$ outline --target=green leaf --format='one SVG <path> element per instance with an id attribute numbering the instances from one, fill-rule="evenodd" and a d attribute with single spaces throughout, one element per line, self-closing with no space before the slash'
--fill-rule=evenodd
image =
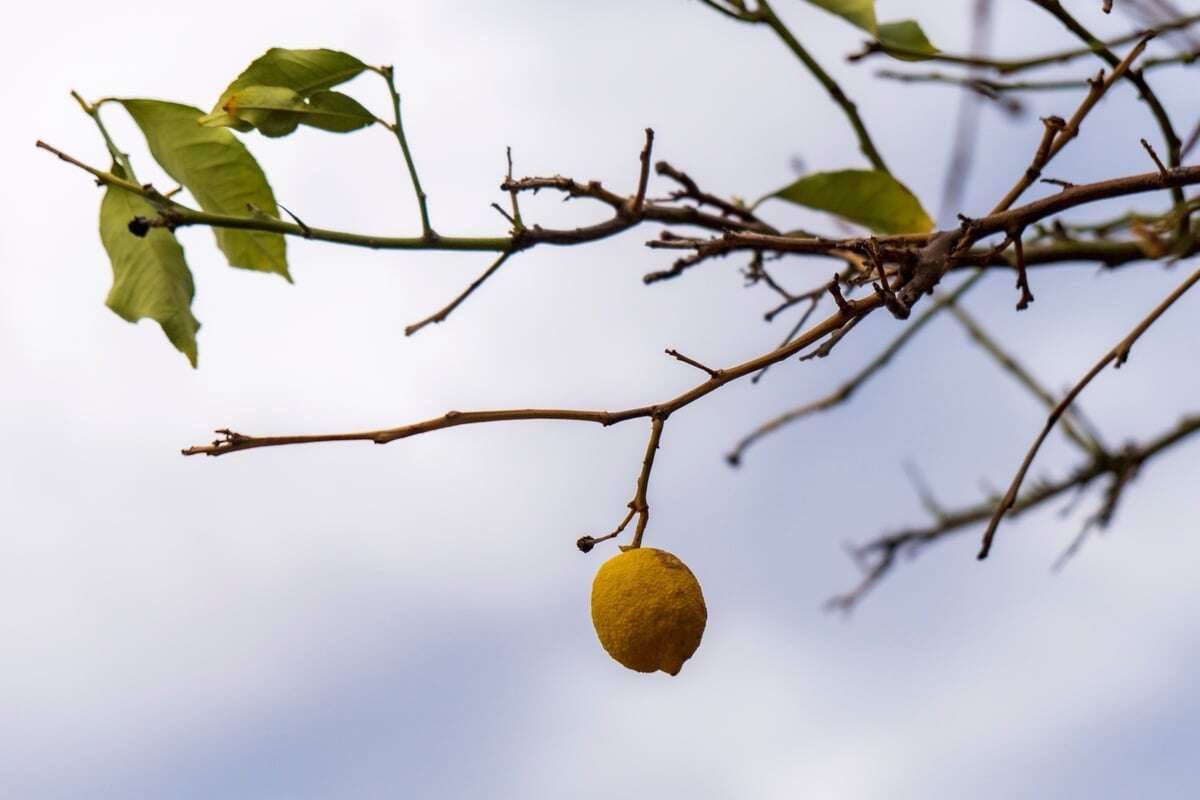
<path id="1" fill-rule="evenodd" d="M 886 172 L 871 170 L 843 170 L 808 175 L 769 195 L 811 208 L 830 213 L 880 233 L 892 234 L 929 232 L 934 223 L 911 191 Z"/>
<path id="2" fill-rule="evenodd" d="M 205 126 L 224 125 L 222 117 L 231 116 L 250 124 L 269 138 L 289 135 L 301 124 L 335 132 L 348 132 L 368 126 L 375 122 L 374 115 L 352 98 L 339 92 L 320 90 L 312 94 L 308 100 L 292 89 L 272 86 L 249 86 L 235 92 L 226 101 L 219 115 L 207 115 L 198 121 Z"/>
<path id="3" fill-rule="evenodd" d="M 876 35 L 885 52 L 897 59 L 907 61 L 922 61 L 940 52 L 928 39 L 916 21 L 912 20 L 903 20 L 879 25 Z"/>
<path id="4" fill-rule="evenodd" d="M 196 333 L 200 325 L 189 308 L 195 292 L 192 277 L 185 260 L 183 249 L 173 234 L 162 228 L 151 228 L 143 238 L 130 233 L 128 224 L 135 217 L 155 217 L 157 211 L 142 198 L 119 188 L 108 187 L 100 207 L 99 232 L 113 269 L 113 283 L 105 304 L 123 319 L 133 323 L 145 317 L 157 321 L 171 343 L 188 358 L 194 368 L 197 363 Z M 123 177 L 119 167 L 114 165 L 111 171 Z"/>
<path id="5" fill-rule="evenodd" d="M 877 29 L 874 0 L 807 0 L 811 3 L 844 18 L 852 24 L 874 35 Z"/>
<path id="6" fill-rule="evenodd" d="M 318 91 L 328 89 L 355 77 L 367 68 L 363 62 L 347 53 L 326 49 L 292 50 L 274 47 L 254 61 L 227 87 L 209 115 L 206 124 L 233 127 L 244 132 L 251 130 L 252 125 L 222 110 L 230 97 L 241 89 L 252 86 L 272 86 L 290 89 L 305 98 Z"/>
<path id="7" fill-rule="evenodd" d="M 273 193 L 258 163 L 240 141 L 226 129 L 201 127 L 197 122 L 202 112 L 191 106 L 155 100 L 125 99 L 121 101 L 145 135 L 152 155 L 172 178 L 187 189 L 204 211 L 251 218 L 250 209 L 277 218 L 278 210 Z M 213 228 L 218 245 L 232 266 L 281 274 L 289 280 L 284 236 L 276 233 L 228 228 Z"/>
<path id="8" fill-rule="evenodd" d="M 908 61 L 921 61 L 940 52 L 928 39 L 916 21 L 904 20 L 881 24 L 877 22 L 874 0 L 807 0 L 811 3 L 842 17 L 852 24 L 869 33 L 877 39 L 884 51 L 898 59 Z"/>

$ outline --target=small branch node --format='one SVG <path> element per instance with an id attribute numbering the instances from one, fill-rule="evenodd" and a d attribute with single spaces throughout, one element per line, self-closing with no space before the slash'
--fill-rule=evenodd
<path id="1" fill-rule="evenodd" d="M 312 232 L 308 225 L 303 222 L 298 216 L 289 209 L 280 203 L 276 203 L 284 212 L 288 214 L 300 229 L 303 237 L 307 239 L 312 239 Z"/>
<path id="2" fill-rule="evenodd" d="M 683 363 L 690 365 L 708 374 L 710 378 L 717 379 L 722 377 L 723 371 L 719 369 L 713 369 L 683 354 L 672 348 L 667 348 L 664 352 Z"/>
<path id="3" fill-rule="evenodd" d="M 828 293 L 829 292 L 838 308 L 839 312 L 844 315 L 849 316 L 853 314 L 853 309 L 843 295 L 840 286 L 840 277 L 836 274 L 827 286 Z"/>
<path id="4" fill-rule="evenodd" d="M 1141 138 L 1140 142 L 1153 161 L 1161 176 L 1165 177 L 1169 177 L 1169 171 L 1159 157 L 1152 145 L 1145 138 Z"/>

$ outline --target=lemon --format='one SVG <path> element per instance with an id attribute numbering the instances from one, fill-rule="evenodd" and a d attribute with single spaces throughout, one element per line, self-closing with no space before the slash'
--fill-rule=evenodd
<path id="1" fill-rule="evenodd" d="M 611 558 L 600 567 L 593 582 L 591 604 L 593 624 L 603 647 L 615 660 L 630 669 L 647 673 L 660 670 L 675 676 L 699 646 L 706 624 L 707 612 L 699 583 L 686 565 L 671 553 L 653 548 L 639 547 L 627 550 Z"/>

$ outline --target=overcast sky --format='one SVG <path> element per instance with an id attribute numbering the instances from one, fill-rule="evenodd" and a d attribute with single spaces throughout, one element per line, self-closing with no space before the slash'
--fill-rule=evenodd
<path id="1" fill-rule="evenodd" d="M 610 428 L 551 422 L 464 427 L 379 447 L 348 443 L 185 460 L 177 452 L 227 425 L 249 433 L 305 433 L 391 426 L 457 409 L 536 405 L 609 409 L 663 400 L 696 383 L 696 372 L 662 355 L 671 346 L 713 365 L 729 365 L 773 348 L 795 318 L 762 323 L 770 292 L 743 286 L 738 258 L 708 263 L 677 281 L 644 288 L 640 276 L 670 261 L 642 246 L 652 227 L 589 246 L 522 253 L 446 322 L 405 339 L 403 327 L 441 306 L 486 266 L 487 255 L 370 252 L 290 240 L 292 287 L 277 277 L 227 268 L 205 229 L 180 231 L 197 286 L 200 368 L 193 371 L 150 321 L 130 326 L 102 306 L 112 276 L 95 229 L 100 194 L 88 177 L 32 147 L 39 137 L 91 163 L 105 164 L 103 143 L 68 94 L 160 97 L 207 107 L 247 63 L 270 46 L 336 48 L 396 69 L 410 138 L 439 232 L 497 235 L 506 144 L 521 174 L 566 174 L 631 191 L 644 126 L 657 130 L 656 152 L 717 193 L 755 198 L 792 180 L 795 156 L 813 170 L 863 166 L 845 119 L 767 31 L 738 26 L 693 2 L 555 2 L 94 4 L 75 1 L 17 5 L 6 22 L 3 143 L 9 172 L 1 238 L 0 351 L 4 387 L 0 434 L 0 796 L 18 798 L 601 798 L 1194 797 L 1200 731 L 1196 445 L 1180 448 L 1145 468 L 1108 535 L 1094 538 L 1061 575 L 1048 569 L 1098 498 L 1065 519 L 1053 508 L 1005 525 L 990 560 L 975 563 L 976 530 L 904 562 L 849 620 L 822 612 L 822 602 L 858 579 L 842 545 L 924 519 L 902 465 L 916 464 L 945 504 L 969 504 L 1008 480 L 1044 411 L 983 359 L 949 318 L 934 324 L 850 405 L 778 433 L 731 471 L 721 454 L 758 421 L 834 388 L 898 331 L 895 319 L 874 314 L 825 361 L 780 364 L 759 385 L 734 384 L 671 417 L 652 479 L 647 544 L 675 551 L 701 579 L 710 612 L 704 642 L 677 678 L 624 671 L 597 644 L 587 608 L 592 577 L 612 543 L 581 556 L 573 541 L 616 524 L 632 491 L 647 432 L 642 420 Z M 1032 274 L 1036 304 L 1018 316 L 1009 279 L 992 277 L 967 303 L 1052 388 L 1068 386 L 1178 281 L 1181 269 L 1064 266 Z M 312 225 L 398 235 L 419 231 L 415 206 L 395 141 L 373 128 L 344 137 L 307 129 L 281 141 L 248 136 L 281 201 Z M 807 4 L 778 0 L 798 33 L 855 98 L 894 171 L 936 212 L 959 94 L 949 87 L 883 85 L 870 77 L 883 60 L 846 65 L 862 34 Z M 1141 340 L 1128 367 L 1097 379 L 1083 403 L 1114 443 L 1166 429 L 1200 397 L 1195 328 L 1200 297 L 1188 297 Z M 1077 183 L 1147 170 L 1137 139 L 1156 130 L 1125 84 L 1107 97 L 1051 171 Z M 1045 113 L 1070 114 L 1077 93 L 1037 96 L 1019 120 L 986 109 L 982 153 L 963 211 L 984 212 L 1027 164 Z M 1028 3 L 998 2 L 997 42 L 1014 56 L 1073 44 Z M 879 0 L 881 18 L 914 16 L 944 50 L 967 47 L 966 3 Z M 542 194 L 524 205 L 527 219 L 555 225 L 602 218 L 604 210 Z M 1200 112 L 1192 78 L 1176 69 L 1152 77 L 1187 128 Z M 111 106 L 105 117 L 143 176 L 166 188 L 133 125 Z M 796 289 L 824 279 L 828 261 L 784 261 L 778 275 Z M 1084 1 L 1067 4 L 1099 32 L 1124 32 L 1130 21 Z M 1073 462 L 1069 446 L 1054 436 L 1034 472 L 1060 476 Z M 384 87 L 364 75 L 346 89 L 382 113 Z M 772 220 L 829 226 L 786 207 L 766 206 Z"/>

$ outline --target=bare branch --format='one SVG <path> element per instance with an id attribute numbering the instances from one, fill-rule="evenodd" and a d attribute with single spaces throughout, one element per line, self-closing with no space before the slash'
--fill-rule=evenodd
<path id="1" fill-rule="evenodd" d="M 848 401 L 857 390 L 891 361 L 894 356 L 935 316 L 943 309 L 957 300 L 978 283 L 985 273 L 981 270 L 965 280 L 950 296 L 937 299 L 926 311 L 906 326 L 886 348 L 854 376 L 828 395 L 790 410 L 763 423 L 741 439 L 725 457 L 732 467 L 740 465 L 746 450 L 763 437 L 807 416 L 826 410 Z"/>
<path id="2" fill-rule="evenodd" d="M 411 336 L 429 324 L 441 323 L 469 296 L 494 274 L 495 274 L 510 256 L 510 251 L 501 254 L 487 269 L 447 305 L 435 313 L 416 323 L 406 326 L 405 331 L 405 336 Z"/>
<path id="3" fill-rule="evenodd" d="M 824 88 L 834 102 L 839 106 L 854 130 L 860 150 L 875 169 L 885 172 L 889 171 L 882 157 L 876 148 L 854 104 L 845 94 L 836 81 L 823 69 L 800 43 L 774 12 L 767 0 L 759 0 L 756 19 L 768 25 Z"/>
<path id="4" fill-rule="evenodd" d="M 865 572 L 858 585 L 846 593 L 831 598 L 826 607 L 849 612 L 892 569 L 901 554 L 913 554 L 928 543 L 965 530 L 988 519 L 994 508 L 994 501 L 988 501 L 946 513 L 932 525 L 907 529 L 880 537 L 850 550 L 852 556 Z M 1070 491 L 1083 491 L 1101 476 L 1118 474 L 1128 469 L 1130 463 L 1143 464 L 1200 431 L 1200 415 L 1186 417 L 1166 432 L 1140 445 L 1129 446 L 1119 458 L 1094 459 L 1061 480 L 1037 484 L 1021 495 L 1009 512 L 1014 515 L 1039 507 Z"/>
<path id="5" fill-rule="evenodd" d="M 806 331 L 787 345 L 729 368 L 718 370 L 706 381 L 664 403 L 630 408 L 615 412 L 572 409 L 520 409 L 462 412 L 454 411 L 428 420 L 392 428 L 361 432 L 263 437 L 249 436 L 226 429 L 217 430 L 223 436 L 209 444 L 190 447 L 182 451 L 184 455 L 205 455 L 216 456 L 253 448 L 342 441 L 368 441 L 381 444 L 433 431 L 461 425 L 491 422 L 533 420 L 567 420 L 591 422 L 607 426 L 635 418 L 650 417 L 666 417 L 729 383 L 758 371 L 764 367 L 795 355 L 804 348 L 866 315 L 879 306 L 876 297 L 867 297 L 857 301 L 848 301 L 846 310 L 841 310 Z"/>
<path id="6" fill-rule="evenodd" d="M 703 191 L 687 173 L 678 170 L 665 161 L 659 161 L 655 166 L 656 173 L 669 178 L 680 184 L 684 188 L 671 193 L 671 200 L 690 199 L 701 205 L 708 205 L 718 209 L 724 215 L 739 219 L 752 225 L 762 228 L 770 227 L 751 211 L 743 206 Z"/>
<path id="7" fill-rule="evenodd" d="M 992 357 L 995 362 L 1046 407 L 1052 410 L 1058 402 L 1017 359 L 1005 350 L 1002 345 L 986 332 L 978 322 L 958 302 L 950 301 L 946 303 L 950 313 L 956 318 L 976 344 Z M 1063 430 L 1065 435 L 1085 452 L 1094 455 L 1102 453 L 1103 449 L 1099 442 L 1072 422 L 1070 418 L 1063 418 Z M 1069 411 L 1067 416 L 1074 416 Z"/>
<path id="8" fill-rule="evenodd" d="M 1023 480 L 1041 445 L 1058 420 L 1075 399 L 1098 374 L 1111 363 L 1118 367 L 1125 362 L 1134 343 L 1164 312 L 1200 280 L 1200 269 L 1197 269 L 1160 303 L 1126 336 L 1098 361 L 1052 410 L 1042 430 L 1029 449 L 1007 492 L 995 509 L 984 534 L 978 558 L 982 560 L 988 556 L 997 529 L 1005 514 L 1014 507 Z"/>
<path id="9" fill-rule="evenodd" d="M 1137 89 L 1141 97 L 1147 104 L 1161 131 L 1167 146 L 1168 163 L 1172 168 L 1181 165 L 1181 142 L 1165 109 L 1156 94 L 1138 70 L 1125 70 L 1124 75 Z M 1090 48 L 1093 52 L 1117 70 L 1121 62 L 1106 45 L 1085 28 L 1064 8 L 1059 0 L 1030 0 L 1056 18 Z M 1174 205 L 1182 205 L 1185 199 L 1181 190 L 1173 186 L 1172 197 Z M 1172 29 L 1167 26 L 1160 26 L 1143 37 L 1142 44 L 1162 31 Z"/>
<path id="10" fill-rule="evenodd" d="M 692 366 L 706 373 L 711 377 L 715 378 L 720 376 L 721 371 L 710 368 L 699 362 L 671 348 L 667 348 L 664 352 L 685 364 Z"/>
<path id="11" fill-rule="evenodd" d="M 1140 143 L 1147 152 L 1162 175 L 1167 175 L 1168 171 L 1151 144 L 1144 138 L 1141 138 Z"/>
<path id="12" fill-rule="evenodd" d="M 1114 83 L 1127 73 L 1131 65 L 1145 49 L 1152 36 L 1148 35 L 1143 37 L 1120 62 L 1116 62 L 1111 74 L 1105 79 L 1102 71 L 1096 78 L 1089 80 L 1089 91 L 1069 121 L 1065 122 L 1056 116 L 1043 119 L 1044 127 L 1043 137 L 1030 166 L 1009 192 L 993 209 L 992 214 L 1008 209 L 1041 174 L 1042 169 L 1077 135 L 1084 119 Z"/>
<path id="13" fill-rule="evenodd" d="M 1022 59 L 995 59 L 956 55 L 945 52 L 930 54 L 923 51 L 909 50 L 890 42 L 886 50 L 877 42 L 872 42 L 862 52 L 849 55 L 847 61 L 856 62 L 873 55 L 890 52 L 896 55 L 907 55 L 924 61 L 937 62 L 991 69 L 1004 75 L 1067 62 L 1096 53 L 1092 46 L 1070 49 Z M 1192 14 L 1153 27 L 1148 30 L 1139 30 L 1102 42 L 1095 42 L 1101 47 L 1115 47 L 1137 41 L 1148 33 L 1155 35 L 1187 28 L 1200 22 L 1200 14 Z"/>
<path id="14" fill-rule="evenodd" d="M 651 153 L 654 139 L 654 131 L 650 128 L 645 128 L 645 134 L 646 138 L 644 147 L 640 155 L 640 170 L 636 193 L 632 201 L 630 208 L 632 216 L 638 217 L 642 214 L 649 177 Z"/>

